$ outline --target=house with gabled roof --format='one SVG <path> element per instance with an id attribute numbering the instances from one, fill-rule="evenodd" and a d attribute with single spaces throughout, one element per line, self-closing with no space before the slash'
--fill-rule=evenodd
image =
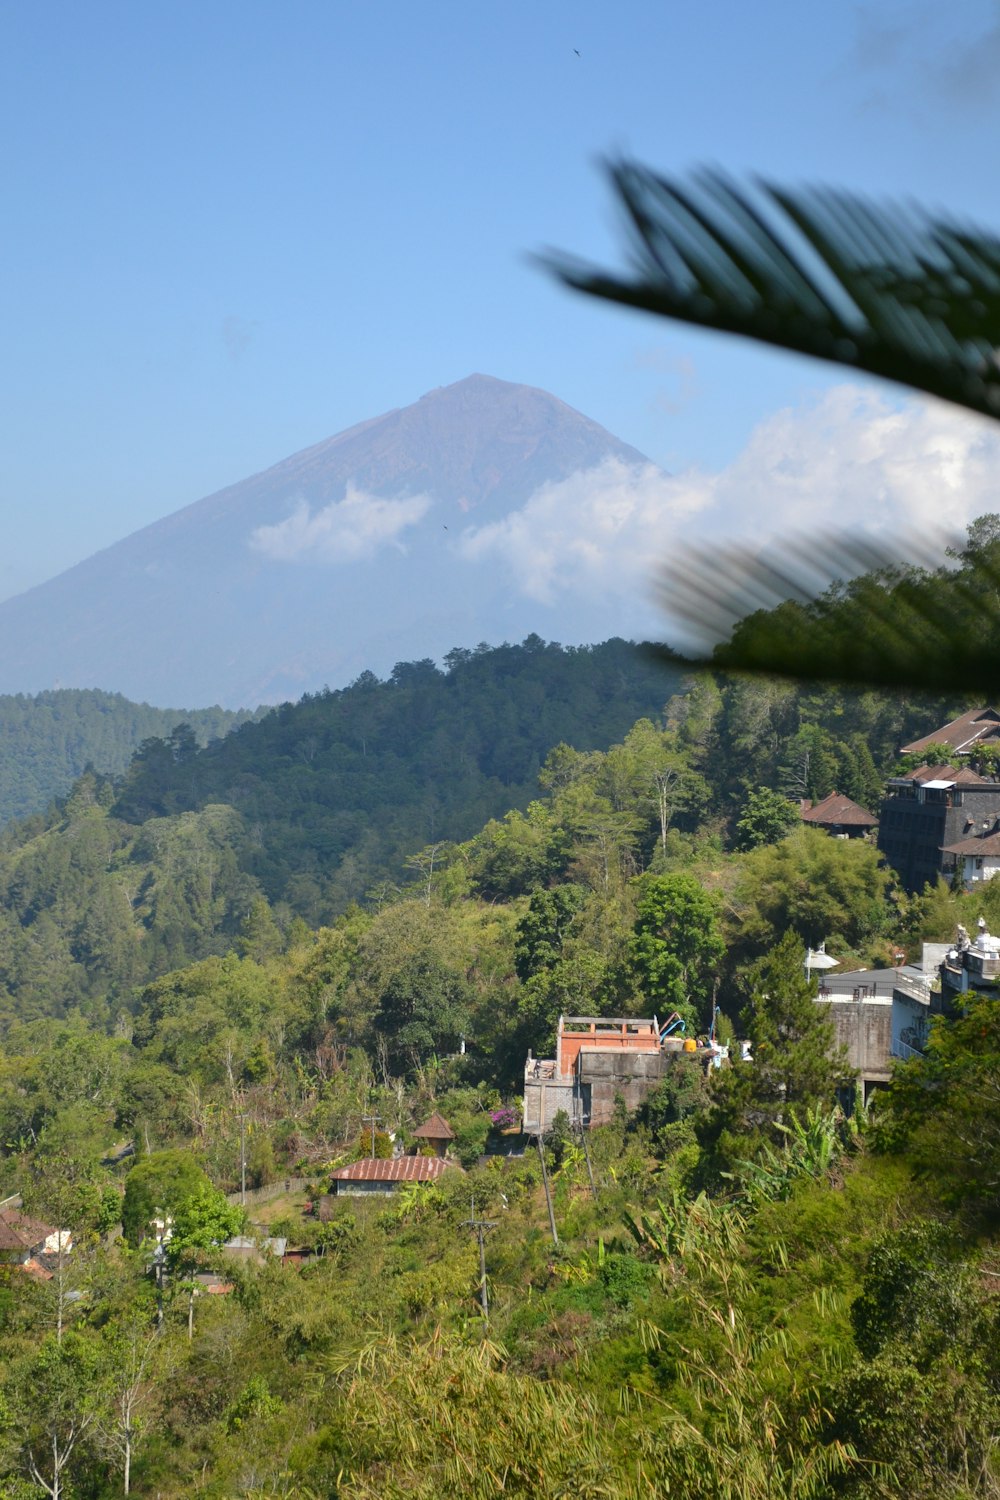
<path id="1" fill-rule="evenodd" d="M 432 1157 L 413 1155 L 389 1159 L 365 1158 L 333 1171 L 330 1178 L 332 1191 L 335 1196 L 352 1195 L 389 1194 L 397 1190 L 404 1183 L 432 1183 L 438 1181 L 446 1172 L 462 1172 L 461 1167 L 438 1156 Z"/>
<path id="2" fill-rule="evenodd" d="M 987 706 L 969 710 L 935 731 L 901 747 L 901 754 L 919 754 L 932 745 L 946 745 L 957 756 L 968 754 L 974 747 L 990 741 L 1000 741 L 1000 712 L 991 707 Z"/>
<path id="3" fill-rule="evenodd" d="M 439 1112 L 434 1112 L 425 1123 L 413 1132 L 415 1139 L 425 1141 L 434 1147 L 438 1157 L 443 1159 L 447 1154 L 449 1143 L 455 1139 L 455 1132 Z"/>
<path id="4" fill-rule="evenodd" d="M 0 1210 L 0 1264 L 26 1267 L 38 1257 L 68 1253 L 72 1246 L 72 1237 L 70 1231 L 57 1229 L 35 1218 L 15 1206 Z"/>

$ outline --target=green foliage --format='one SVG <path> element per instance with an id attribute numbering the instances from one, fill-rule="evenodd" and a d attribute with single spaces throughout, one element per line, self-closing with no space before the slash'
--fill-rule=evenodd
<path id="1" fill-rule="evenodd" d="M 801 825 L 779 843 L 756 849 L 746 856 L 737 889 L 740 912 L 739 930 L 733 934 L 742 952 L 769 949 L 790 929 L 802 943 L 815 947 L 826 941 L 834 952 L 838 943 L 854 951 L 875 940 L 887 926 L 889 876 L 881 865 L 877 849 L 862 840 L 835 840 L 819 829 Z"/>
<path id="2" fill-rule="evenodd" d="M 779 842 L 799 822 L 799 814 L 795 805 L 786 797 L 766 787 L 761 787 L 747 795 L 741 815 L 736 824 L 736 835 L 734 846 L 737 850 L 746 851 L 765 845 Z"/>
<path id="3" fill-rule="evenodd" d="M 634 960 L 643 994 L 664 1013 L 675 1009 L 706 1024 L 724 946 L 719 927 L 717 904 L 693 876 L 678 874 L 645 878 L 640 887 L 635 930 Z"/>
<path id="4" fill-rule="evenodd" d="M 169 1214 L 175 1218 L 187 1203 L 201 1199 L 203 1194 L 214 1191 L 204 1172 L 190 1152 L 178 1148 L 154 1152 L 138 1160 L 128 1174 L 122 1206 L 122 1226 L 125 1240 L 135 1248 L 147 1234 L 155 1217 Z"/>
<path id="5" fill-rule="evenodd" d="M 0 695 L 0 825 L 44 811 L 54 798 L 65 796 L 87 769 L 95 769 L 99 776 L 113 776 L 124 772 L 141 742 L 154 736 L 164 737 L 181 723 L 189 724 L 201 746 L 259 715 L 213 708 L 194 710 L 159 709 L 128 701 L 124 696 L 97 690 L 57 689 L 32 695 Z"/>
<path id="6" fill-rule="evenodd" d="M 172 1233 L 166 1247 L 168 1264 L 174 1269 L 198 1264 L 205 1256 L 239 1233 L 245 1222 L 245 1213 L 239 1205 L 230 1205 L 220 1191 L 209 1184 L 202 1184 L 180 1199 L 173 1213 Z"/>
<path id="7" fill-rule="evenodd" d="M 713 1075 L 711 1110 L 695 1124 L 710 1170 L 739 1173 L 739 1164 L 751 1159 L 766 1139 L 779 1146 L 787 1133 L 782 1120 L 796 1118 L 804 1129 L 812 1111 L 828 1109 L 845 1071 L 845 1061 L 835 1054 L 833 1027 L 823 1008 L 815 1003 L 812 984 L 804 975 L 804 952 L 794 934 L 790 933 L 747 972 L 745 983 L 750 995 L 740 1020 L 753 1048 L 753 1062 L 739 1062 Z M 818 1130 L 822 1116 L 814 1116 Z"/>

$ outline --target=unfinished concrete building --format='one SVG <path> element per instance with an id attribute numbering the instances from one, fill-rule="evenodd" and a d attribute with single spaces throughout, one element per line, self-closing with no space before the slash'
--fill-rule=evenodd
<path id="1" fill-rule="evenodd" d="M 529 1054 L 524 1077 L 524 1131 L 532 1136 L 546 1133 L 560 1110 L 564 1111 L 571 1122 L 590 1127 L 610 1122 L 619 1096 L 630 1111 L 639 1108 L 651 1090 L 661 1081 L 680 1052 L 705 1066 L 721 1060 L 725 1049 L 688 1042 L 682 1037 L 662 1037 L 658 1018 L 575 1017 L 560 1016 L 557 1029 L 555 1059 L 536 1059 Z"/>

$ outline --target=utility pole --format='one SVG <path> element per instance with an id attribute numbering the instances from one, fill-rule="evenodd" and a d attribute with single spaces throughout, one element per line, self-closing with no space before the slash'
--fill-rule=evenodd
<path id="1" fill-rule="evenodd" d="M 375 1158 L 376 1123 L 380 1121 L 382 1117 L 375 1114 L 366 1114 L 361 1116 L 363 1124 L 370 1122 L 371 1130 L 371 1158 Z"/>
<path id="2" fill-rule="evenodd" d="M 240 1208 L 246 1208 L 246 1115 L 240 1115 Z"/>
<path id="3" fill-rule="evenodd" d="M 536 1141 L 541 1167 L 542 1178 L 547 1207 L 553 1245 L 558 1249 L 559 1243 L 550 1188 L 544 1154 L 544 1149 L 542 1135 L 537 1135 Z"/>
<path id="4" fill-rule="evenodd" d="M 485 1219 L 477 1219 L 475 1213 L 475 1201 L 473 1196 L 471 1203 L 471 1219 L 462 1222 L 463 1227 L 469 1227 L 475 1231 L 478 1237 L 480 1264 L 480 1300 L 483 1311 L 484 1321 L 488 1322 L 489 1313 L 486 1272 L 485 1253 L 485 1235 L 487 1231 L 495 1227 L 498 1222 Z"/>
<path id="5" fill-rule="evenodd" d="M 587 1140 L 587 1129 L 584 1123 L 582 1113 L 582 1104 L 578 1104 L 578 1109 L 574 1123 L 575 1128 L 579 1133 L 589 1179 L 592 1197 L 596 1202 L 597 1194 Z"/>

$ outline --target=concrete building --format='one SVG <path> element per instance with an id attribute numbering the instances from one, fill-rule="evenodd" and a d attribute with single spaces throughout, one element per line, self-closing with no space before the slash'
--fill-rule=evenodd
<path id="1" fill-rule="evenodd" d="M 687 1045 L 682 1037 L 661 1039 L 658 1018 L 559 1017 L 555 1059 L 535 1059 L 529 1053 L 524 1076 L 524 1132 L 532 1136 L 546 1133 L 560 1110 L 564 1111 L 570 1120 L 590 1128 L 611 1121 L 619 1096 L 631 1112 L 640 1107 L 651 1090 L 663 1079 L 681 1050 L 688 1049 L 692 1058 L 705 1066 L 722 1060 L 723 1048 Z"/>
<path id="2" fill-rule="evenodd" d="M 953 866 L 955 856 L 944 851 L 991 829 L 1000 815 L 1000 782 L 979 775 L 967 767 L 951 765 L 924 765 L 903 776 L 890 779 L 880 815 L 878 847 L 909 892 L 916 892 Z"/>
<path id="3" fill-rule="evenodd" d="M 946 1003 L 940 991 L 931 987 L 947 945 L 926 944 L 921 965 L 907 965 L 894 969 L 854 971 L 837 975 L 825 974 L 815 1003 L 825 1007 L 834 1027 L 836 1044 L 846 1050 L 850 1067 L 856 1072 L 863 1099 L 867 1101 L 874 1089 L 888 1085 L 895 1060 L 905 1060 L 922 1051 L 928 1035 L 931 1015 L 943 1012 Z"/>

